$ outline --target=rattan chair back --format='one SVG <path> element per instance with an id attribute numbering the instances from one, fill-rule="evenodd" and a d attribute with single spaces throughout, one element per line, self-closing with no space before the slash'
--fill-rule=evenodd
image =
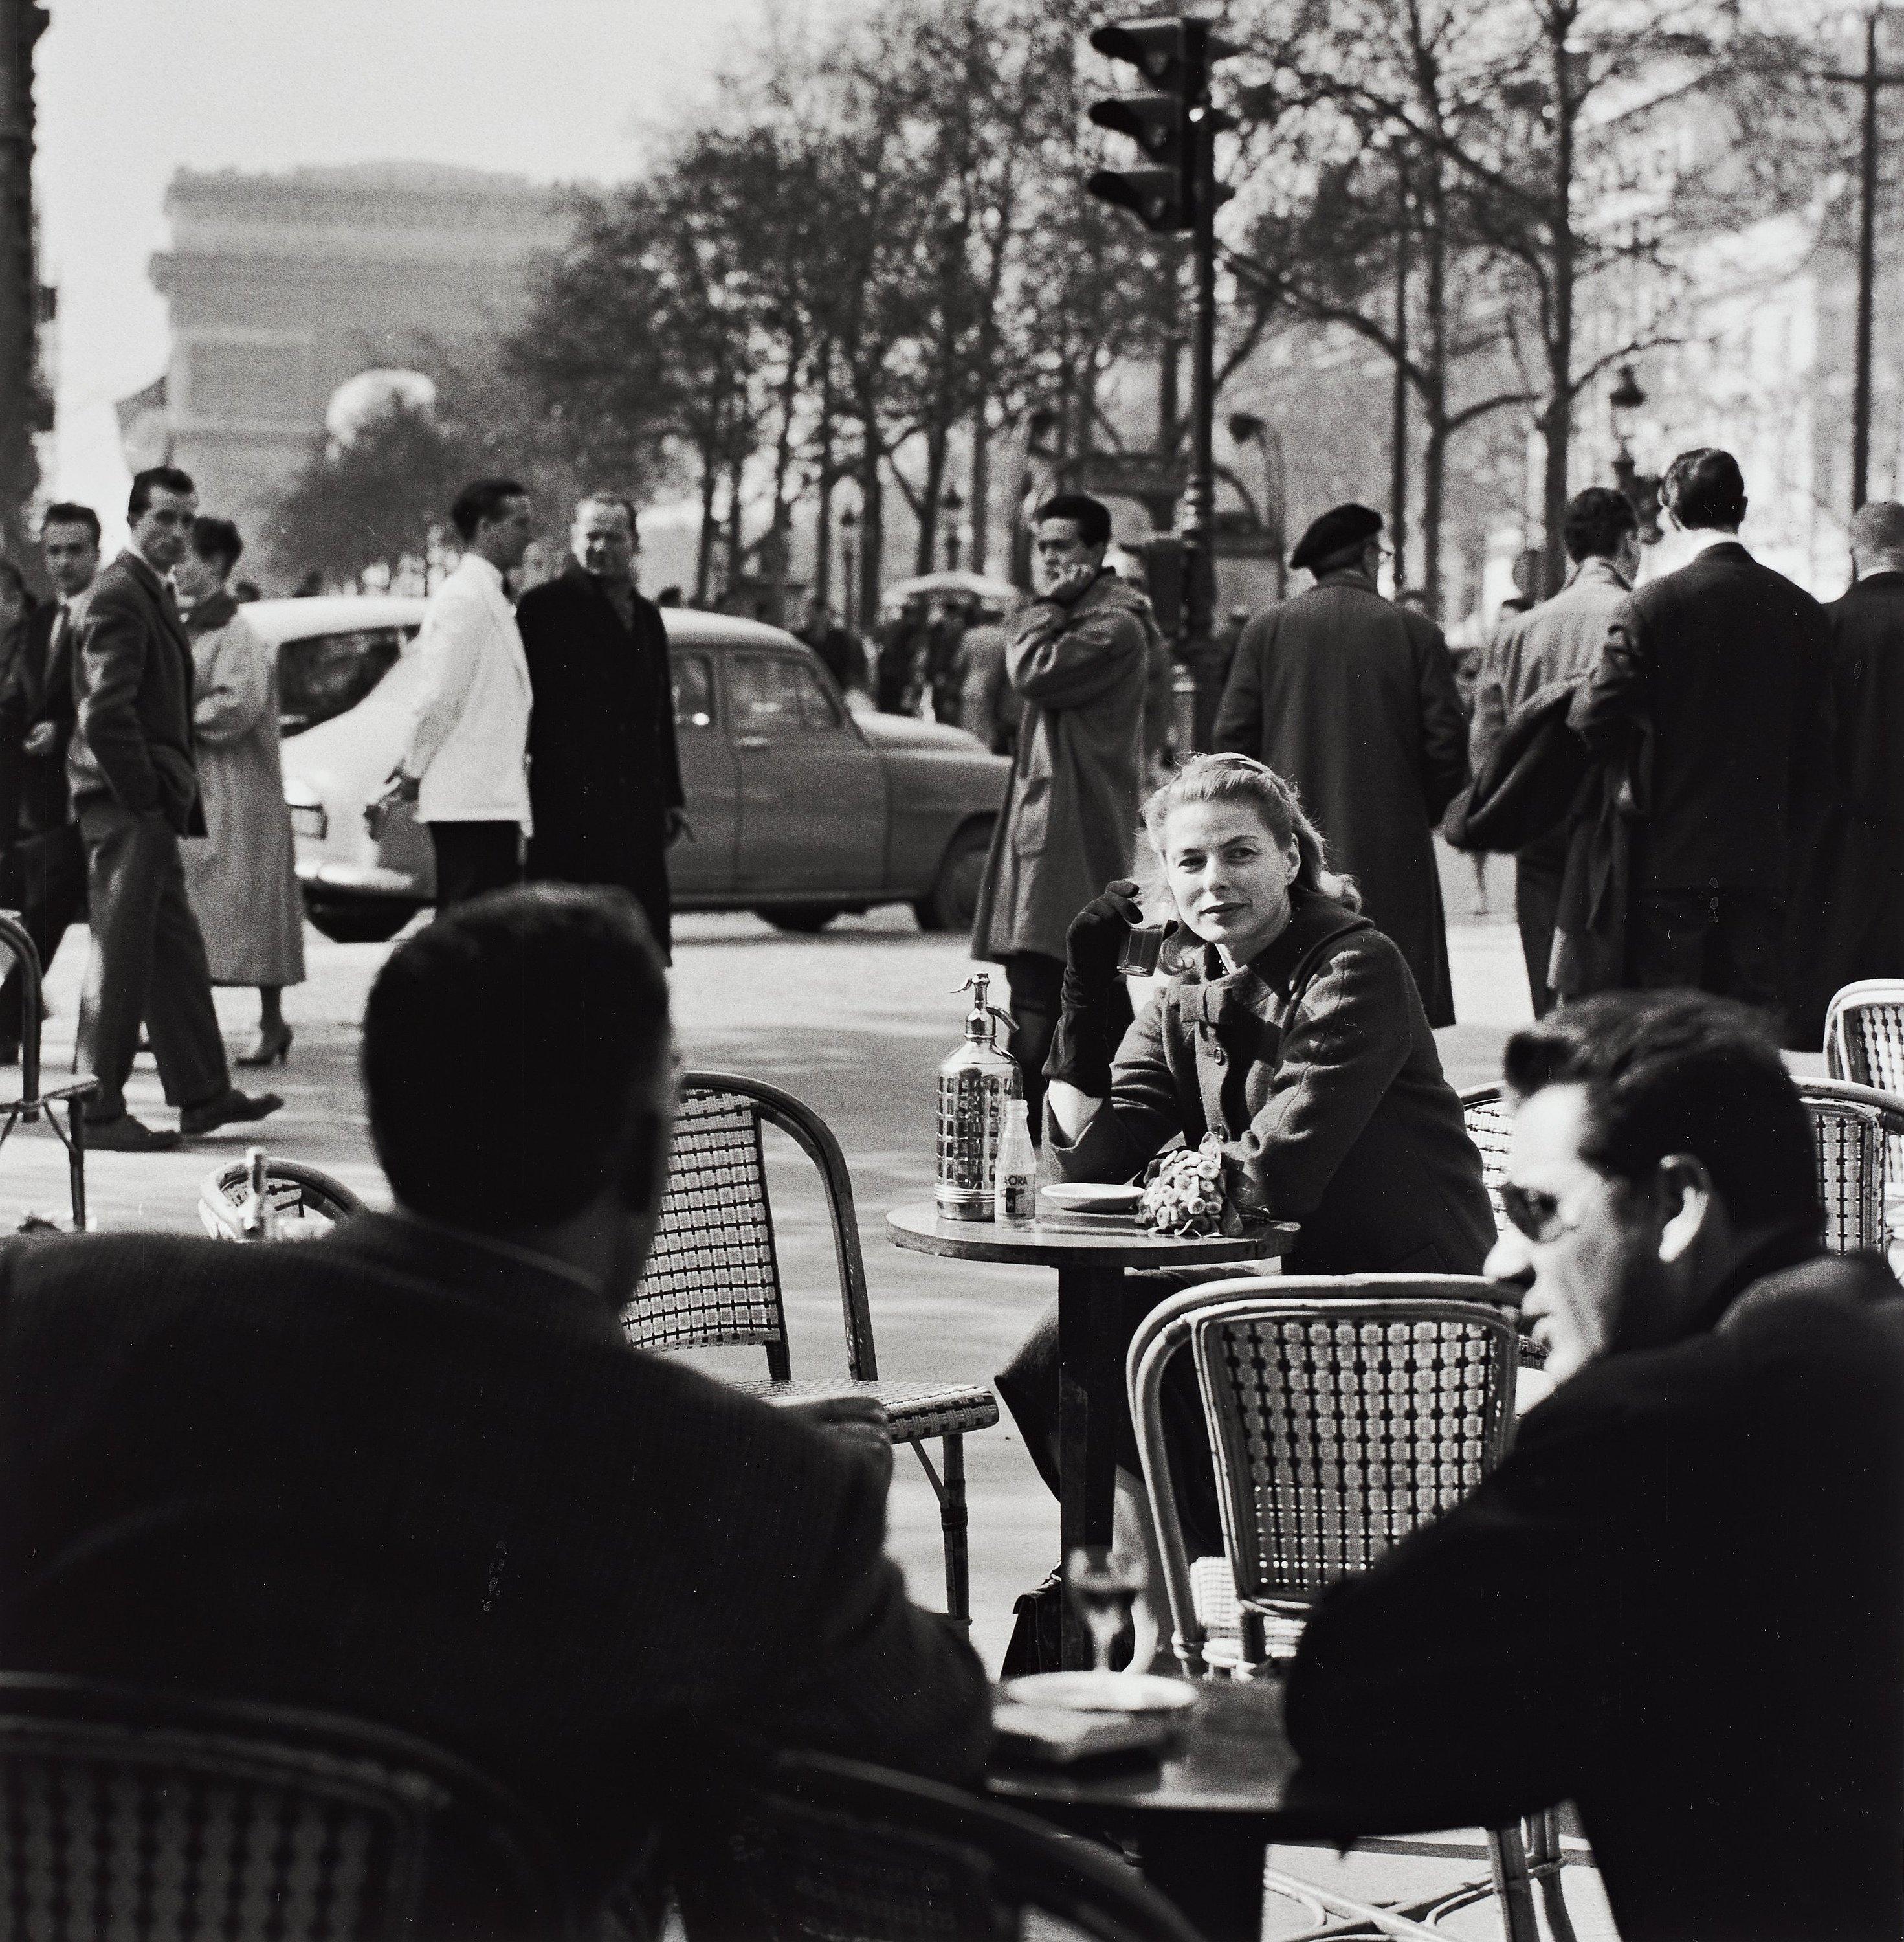
<path id="1" fill-rule="evenodd" d="M 1847 1081 L 1801 1077 L 1796 1083 L 1811 1123 L 1817 1153 L 1820 1192 L 1824 1212 L 1823 1245 L 1834 1251 L 1886 1248 L 1890 1240 L 1887 1196 L 1904 1190 L 1904 1177 L 1893 1177 L 1904 1158 L 1904 1097 Z"/>
<path id="2" fill-rule="evenodd" d="M 1467 1089 L 1460 1094 L 1465 1127 L 1481 1158 L 1483 1179 L 1498 1232 L 1507 1224 L 1498 1190 L 1506 1173 L 1506 1161 L 1513 1116 L 1498 1086 L 1491 1085 Z"/>
<path id="3" fill-rule="evenodd" d="M 565 1873 L 549 1839 L 532 1816 L 484 1776 L 453 1757 L 409 1735 L 329 1716 L 224 1701 L 196 1700 L 51 1676 L 0 1674 L 0 1907 L 8 1911 L 6 1933 L 47 1942 L 552 1942 L 576 1933 Z"/>
<path id="4" fill-rule="evenodd" d="M 1495 1303 L 1494 1285 L 1478 1277 L 1370 1276 L 1336 1278 L 1249 1278 L 1211 1282 L 1172 1299 L 1148 1316 L 1132 1342 L 1126 1371 L 1143 1467 L 1158 1531 L 1179 1657 L 1193 1674 L 1204 1671 L 1205 1627 L 1198 1613 L 1162 1428 L 1162 1381 L 1169 1361 L 1187 1346 L 1194 1355 L 1214 1447 L 1225 1545 L 1238 1598 L 1246 1610 L 1301 1612 L 1335 1579 L 1366 1570 L 1404 1535 L 1462 1499 L 1501 1459 L 1511 1435 L 1517 1359 L 1515 1322 Z"/>
<path id="5" fill-rule="evenodd" d="M 771 1377 L 784 1382 L 791 1374 L 785 1311 L 763 1145 L 763 1128 L 771 1124 L 791 1136 L 822 1177 L 840 1277 L 849 1373 L 856 1381 L 877 1377 L 862 1255 L 849 1178 L 837 1138 L 816 1113 L 779 1088 L 735 1075 L 689 1072 L 681 1080 L 669 1175 L 654 1245 L 634 1297 L 621 1317 L 626 1334 L 636 1346 L 658 1350 L 748 1344 L 764 1347 Z"/>
<path id="6" fill-rule="evenodd" d="M 347 1185 L 320 1169 L 290 1159 L 267 1156 L 265 1191 L 271 1211 L 281 1221 L 310 1214 L 335 1224 L 364 1210 L 364 1204 Z M 215 1170 L 202 1182 L 200 1200 L 201 1223 L 214 1239 L 249 1242 L 259 1237 L 245 1233 L 241 1222 L 249 1193 L 249 1160 L 239 1158 Z"/>
<path id="7" fill-rule="evenodd" d="M 824 1937 L 833 1942 L 1014 1942 L 1023 1933 L 1091 1937 L 1097 1942 L 1196 1942 L 1195 1934 L 1170 1904 L 1096 1844 L 1060 1836 L 1030 1817 L 967 1793 L 857 1763 L 810 1754 L 775 1758 L 760 1774 L 686 1812 L 673 1844 L 677 1893 L 689 1942 L 779 1942 L 792 1937 Z M 1027 1931 L 1027 1911 L 1042 1918 Z"/>
<path id="8" fill-rule="evenodd" d="M 1823 1048 L 1829 1076 L 1904 1096 L 1904 979 L 1857 980 L 1836 992 L 1827 1011 Z"/>

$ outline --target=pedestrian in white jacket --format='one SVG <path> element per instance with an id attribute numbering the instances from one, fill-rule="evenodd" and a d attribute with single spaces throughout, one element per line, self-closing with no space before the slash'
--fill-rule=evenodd
<path id="1" fill-rule="evenodd" d="M 526 752 L 531 700 L 529 672 L 504 576 L 519 565 L 533 531 L 530 497 L 518 483 L 507 479 L 482 479 L 463 489 L 451 510 L 466 547 L 462 559 L 427 603 L 418 645 L 421 679 L 396 786 L 399 797 L 412 802 L 433 842 L 438 911 L 521 880 L 524 844 L 531 825 Z"/>

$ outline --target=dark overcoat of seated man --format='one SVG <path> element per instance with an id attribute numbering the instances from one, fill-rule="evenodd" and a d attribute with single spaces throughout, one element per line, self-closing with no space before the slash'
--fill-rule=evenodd
<path id="1" fill-rule="evenodd" d="M 0 1664 L 338 1710 L 416 1731 L 476 1759 L 543 1809 L 598 1894 L 635 1854 L 689 1760 L 722 1727 L 956 1780 L 981 1767 L 988 1734 L 987 1685 L 972 1650 L 941 1617 L 913 1607 L 883 1545 L 889 1459 L 626 1343 L 617 1320 L 652 1245 L 667 1159 L 673 1082 L 666 985 L 642 920 L 626 893 L 539 887 L 464 904 L 397 948 L 378 976 L 366 1014 L 363 1056 L 372 1135 L 398 1205 L 299 1245 L 240 1247 L 159 1234 L 66 1237 L 0 1245 Z"/>
<path id="2" fill-rule="evenodd" d="M 1468 1499 L 1322 1600 L 1303 1638 L 1287 1692 L 1289 1724 L 1309 1778 L 1333 1794 L 1460 1825 L 1493 1825 L 1566 1799 L 1577 1803 L 1624 1942 L 1893 1942 L 1904 1930 L 1904 1297 L 1879 1257 L 1821 1254 L 1817 1169 L 1808 1119 L 1792 1080 L 1751 1014 L 1716 998 L 1668 992 L 1602 996 L 1562 1009 L 1509 1043 L 1505 1076 L 1518 1101 L 1503 1197 L 1514 1224 L 1489 1262 L 1498 1276 L 1532 1278 L 1525 1301 L 1557 1386 L 1522 1420 L 1511 1454 Z"/>

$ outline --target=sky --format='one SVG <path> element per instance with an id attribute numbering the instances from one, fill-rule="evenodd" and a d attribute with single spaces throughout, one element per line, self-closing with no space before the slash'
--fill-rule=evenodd
<path id="1" fill-rule="evenodd" d="M 161 375 L 167 354 L 165 308 L 146 276 L 149 258 L 166 243 L 164 193 L 179 168 L 260 170 L 371 160 L 415 160 L 502 169 L 546 181 L 614 180 L 637 170 L 645 140 L 675 123 L 710 93 L 712 78 L 760 30 L 762 0 L 45 0 L 51 23 L 37 47 L 38 149 L 35 172 L 46 276 L 59 287 L 57 435 L 52 489 L 111 513 L 122 505 L 126 482 L 113 403 Z"/>

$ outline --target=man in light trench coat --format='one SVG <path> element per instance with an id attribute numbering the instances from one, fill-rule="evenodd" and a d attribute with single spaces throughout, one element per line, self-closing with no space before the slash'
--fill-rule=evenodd
<path id="1" fill-rule="evenodd" d="M 978 900 L 972 954 L 1006 967 L 1014 1025 L 1010 1047 L 1023 1077 L 1035 1139 L 1041 1130 L 1044 1064 L 1059 1013 L 1068 927 L 1081 908 L 1131 868 L 1142 783 L 1143 717 L 1151 633 L 1146 602 L 1104 565 L 1112 528 L 1108 509 L 1088 495 L 1067 492 L 1045 502 L 1034 515 L 1034 598 L 1019 614 L 1007 657 L 1008 678 L 1024 705 L 1010 792 L 996 828 Z"/>

